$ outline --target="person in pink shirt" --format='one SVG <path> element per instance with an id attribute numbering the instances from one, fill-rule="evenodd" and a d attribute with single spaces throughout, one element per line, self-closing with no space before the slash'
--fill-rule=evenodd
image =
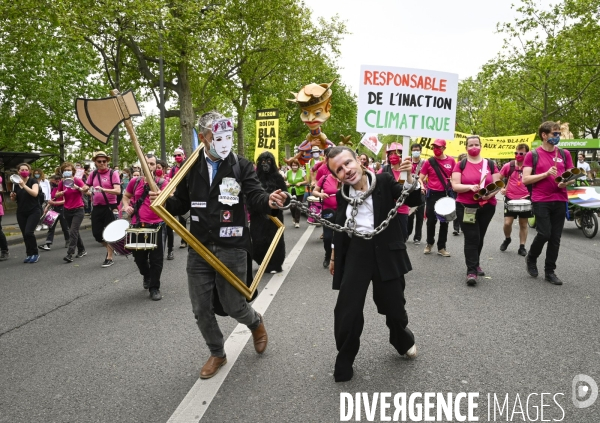
<path id="1" fill-rule="evenodd" d="M 174 255 L 173 251 L 174 245 L 174 234 L 173 229 L 166 225 L 164 225 L 165 227 L 167 239 L 167 260 L 174 260 Z M 164 161 L 157 159 L 156 165 L 155 176 L 159 178 L 164 178 L 167 185 L 169 183 L 170 179 L 166 170 L 168 165 Z"/>
<path id="2" fill-rule="evenodd" d="M 427 179 L 426 204 L 427 228 L 427 244 L 424 250 L 424 254 L 430 254 L 435 240 L 435 227 L 437 222 L 437 218 L 434 207 L 436 202 L 443 197 L 454 197 L 450 180 L 453 169 L 456 163 L 453 157 L 447 156 L 444 152 L 446 148 L 446 141 L 441 139 L 436 139 L 432 146 L 434 157 L 429 158 L 423 165 L 420 172 L 420 183 L 422 187 L 425 186 Z M 444 257 L 450 257 L 450 253 L 447 252 L 446 246 L 448 231 L 448 222 L 440 222 L 439 236 L 437 244 L 438 254 Z"/>
<path id="3" fill-rule="evenodd" d="M 155 229 L 164 226 L 162 219 L 153 212 L 150 207 L 149 186 L 143 177 L 131 179 L 123 195 L 123 208 L 130 217 L 132 225 L 137 228 L 150 228 Z M 133 252 L 134 260 L 143 278 L 143 288 L 149 290 L 150 297 L 154 302 L 163 299 L 160 290 L 160 279 L 163 267 L 163 253 L 162 228 L 157 232 L 156 243 L 157 247 L 153 249 L 135 250 Z M 146 160 L 159 191 L 166 186 L 166 182 L 164 178 L 156 176 L 156 157 L 151 154 L 146 154 Z"/>
<path id="4" fill-rule="evenodd" d="M 88 190 L 88 186 L 80 179 L 74 177 L 75 171 L 75 166 L 70 162 L 65 162 L 61 165 L 60 170 L 63 180 L 59 182 L 55 195 L 56 201 L 64 200 L 63 208 L 66 221 L 69 228 L 69 243 L 67 255 L 62 259 L 68 263 L 73 262 L 73 255 L 77 246 L 77 253 L 76 258 L 81 258 L 87 254 L 80 235 L 80 226 L 84 217 L 84 203 L 82 194 Z M 65 185 L 65 180 L 72 180 L 72 186 L 69 184 Z"/>
<path id="5" fill-rule="evenodd" d="M 323 168 L 327 169 L 327 173 L 319 179 L 311 195 L 321 198 L 322 202 L 323 202 L 322 217 L 332 223 L 335 221 L 335 216 L 337 209 L 337 203 L 336 194 L 339 188 L 339 182 L 331 173 L 326 165 Z M 323 268 L 329 268 L 333 238 L 333 229 L 323 225 L 323 242 L 325 253 L 325 257 L 323 263 Z"/>
<path id="6" fill-rule="evenodd" d="M 505 235 L 505 239 L 500 246 L 500 251 L 505 251 L 511 242 L 511 238 L 512 226 L 516 217 L 518 220 L 520 229 L 519 234 L 520 242 L 518 254 L 522 256 L 527 256 L 527 251 L 525 248 L 528 232 L 528 219 L 534 215 L 531 211 L 523 212 L 515 212 L 509 211 L 506 207 L 507 202 L 513 200 L 528 199 L 530 194 L 526 186 L 523 181 L 523 165 L 526 154 L 529 152 L 529 146 L 523 143 L 516 146 L 515 159 L 503 166 L 500 173 L 505 179 L 506 186 L 502 189 L 500 193 L 505 196 L 504 223 L 503 230 Z"/>
<path id="7" fill-rule="evenodd" d="M 421 190 L 421 197 L 422 203 L 408 218 L 408 225 L 407 229 L 408 237 L 411 235 L 414 227 L 414 232 L 413 243 L 418 246 L 421 242 L 422 234 L 422 228 L 424 220 L 426 196 L 425 198 L 426 187 Z M 421 169 L 424 164 L 424 160 L 421 157 L 422 145 L 417 143 L 411 145 L 412 174 L 418 177 L 418 173 L 417 169 Z"/>
<path id="8" fill-rule="evenodd" d="M 173 157 L 176 163 L 174 166 L 169 169 L 167 176 L 169 180 L 174 178 L 174 177 L 180 169 L 184 162 L 186 158 L 184 150 L 180 147 L 174 150 Z M 183 216 L 178 216 L 178 220 L 185 228 L 187 224 L 187 219 Z M 187 248 L 187 243 L 182 239 L 180 244 L 180 248 Z"/>
<path id="9" fill-rule="evenodd" d="M 387 164 L 382 167 L 378 173 L 386 172 L 391 174 L 397 182 L 400 180 L 401 173 L 400 169 L 402 158 L 402 144 L 393 142 L 386 147 Z M 398 208 L 396 218 L 400 221 L 400 225 L 402 233 L 401 235 L 404 242 L 408 239 L 408 216 L 411 208 L 404 204 Z"/>
<path id="10" fill-rule="evenodd" d="M 527 272 L 534 277 L 538 277 L 537 260 L 542 252 L 543 247 L 547 243 L 546 255 L 544 268 L 545 274 L 545 280 L 555 285 L 562 285 L 562 281 L 555 274 L 556 264 L 568 201 L 567 190 L 567 184 L 555 182 L 555 178 L 573 167 L 572 159 L 569 153 L 557 147 L 560 141 L 560 124 L 550 121 L 541 124 L 538 133 L 543 142 L 541 146 L 526 154 L 523 166 L 523 182 L 527 185 L 532 185 L 531 197 L 534 214 L 536 218 L 536 226 L 537 234 L 530 247 L 526 260 Z"/>
<path id="11" fill-rule="evenodd" d="M 487 229 L 494 215 L 497 202 L 494 193 L 475 200 L 474 196 L 482 188 L 501 179 L 499 170 L 493 161 L 481 157 L 481 141 L 479 135 L 470 135 L 466 140 L 467 157 L 456 164 L 452 173 L 452 188 L 457 193 L 456 206 L 456 213 L 464 235 L 464 253 L 467 270 L 467 285 L 474 286 L 477 282 L 477 276 L 485 275 L 480 266 L 480 255 L 482 250 Z"/>

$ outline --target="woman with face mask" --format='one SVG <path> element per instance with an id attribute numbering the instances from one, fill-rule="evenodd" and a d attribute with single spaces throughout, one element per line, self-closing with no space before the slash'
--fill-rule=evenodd
<path id="1" fill-rule="evenodd" d="M 43 194 L 43 201 L 46 202 L 50 199 L 51 195 L 51 185 L 49 180 L 45 176 L 44 172 L 39 168 L 35 168 L 37 169 L 33 169 L 33 177 L 37 180 L 41 190 Z M 48 226 L 44 224 L 41 224 L 36 227 L 36 231 L 47 230 Z"/>
<path id="2" fill-rule="evenodd" d="M 167 260 L 173 260 L 174 258 L 173 247 L 174 249 L 174 233 L 172 228 L 167 225 L 164 225 L 166 232 L 166 238 Z M 157 160 L 155 175 L 158 179 L 165 179 L 165 186 L 171 180 L 166 173 L 167 163 L 161 160 Z M 163 252 L 165 249 L 163 246 Z M 163 242 L 165 242 L 164 239 L 163 237 Z"/>
<path id="3" fill-rule="evenodd" d="M 61 165 L 60 169 L 63 179 L 59 182 L 56 194 L 57 199 L 64 199 L 64 213 L 69 227 L 70 235 L 67 255 L 62 259 L 68 263 L 73 262 L 73 257 L 76 247 L 78 251 L 74 258 L 81 258 L 87 254 L 79 233 L 80 227 L 84 217 L 84 206 L 82 194 L 88 190 L 88 186 L 84 184 L 82 180 L 74 177 L 75 171 L 75 167 L 71 162 L 66 162 Z M 65 181 L 73 179 L 73 183 L 65 185 Z"/>
<path id="4" fill-rule="evenodd" d="M 466 140 L 467 157 L 456 164 L 452 174 L 452 182 L 453 190 L 458 193 L 456 201 L 456 214 L 464 234 L 464 252 L 467 269 L 467 277 L 466 281 L 469 286 L 474 286 L 477 282 L 477 277 L 485 275 L 480 266 L 480 255 L 483 247 L 484 239 L 487 229 L 494 215 L 497 202 L 495 198 L 496 192 L 480 197 L 476 197 L 481 189 L 492 183 L 500 180 L 501 176 L 498 169 L 493 161 L 481 157 L 481 141 L 479 135 L 471 135 Z"/>
<path id="5" fill-rule="evenodd" d="M 386 172 L 391 174 L 397 182 L 400 180 L 401 173 L 400 169 L 402 158 L 402 145 L 399 143 L 392 143 L 386 147 L 387 161 L 389 163 L 382 167 L 378 173 Z M 408 235 L 408 217 L 410 209 L 407 205 L 403 204 L 398 210 L 396 217 L 400 222 L 401 231 L 402 231 L 401 235 L 404 242 L 406 242 Z"/>
<path id="6" fill-rule="evenodd" d="M 52 207 L 55 212 L 59 214 L 52 227 L 48 231 L 45 244 L 40 245 L 38 248 L 42 250 L 50 251 L 52 246 L 57 225 L 60 222 L 65 241 L 65 248 L 68 248 L 70 241 L 70 236 L 68 224 L 64 215 L 64 197 L 60 200 L 56 198 L 56 192 L 58 192 L 58 186 L 62 178 L 60 175 L 54 175 L 50 178 L 51 190 L 50 198 L 48 200 L 48 205 Z"/>
<path id="7" fill-rule="evenodd" d="M 17 221 L 23 237 L 26 248 L 26 257 L 23 262 L 26 263 L 36 263 L 39 259 L 39 253 L 34 232 L 37 225 L 41 217 L 42 209 L 37 195 L 41 192 L 37 179 L 33 178 L 31 165 L 24 163 L 18 165 L 17 170 L 21 179 L 20 182 L 13 187 L 14 191 L 11 194 L 11 199 L 17 202 Z"/>
<path id="8" fill-rule="evenodd" d="M 294 199 L 301 202 L 304 197 L 305 188 L 308 183 L 305 170 L 300 168 L 300 165 L 298 159 L 293 159 L 290 163 L 291 169 L 287 171 L 285 179 L 288 187 L 288 191 Z M 301 213 L 299 208 L 293 205 L 290 209 L 293 219 L 295 228 L 300 228 L 300 221 Z"/>

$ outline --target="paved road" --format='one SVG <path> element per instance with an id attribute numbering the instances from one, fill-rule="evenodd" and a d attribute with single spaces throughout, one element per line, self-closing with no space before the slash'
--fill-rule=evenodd
<path id="1" fill-rule="evenodd" d="M 505 253 L 497 251 L 502 239 L 500 209 L 496 212 L 482 256 L 482 266 L 488 275 L 475 289 L 465 286 L 461 236 L 449 238 L 450 258 L 422 255 L 423 246 L 407 245 L 414 269 L 407 277 L 407 308 L 420 353 L 413 362 L 398 356 L 388 343 L 384 319 L 378 315 L 369 297 L 365 309 L 365 328 L 352 382 L 335 385 L 332 374 L 335 351 L 332 316 L 337 293 L 331 290 L 331 278 L 321 265 L 323 254 L 319 228 L 312 232 L 293 266 L 284 275 L 264 276 L 260 289 L 265 297 L 272 295 L 264 288 L 272 279 L 285 278 L 282 286 L 272 299 L 264 318 L 271 342 L 265 355 L 257 356 L 250 343 L 246 344 L 202 418 L 201 422 L 340 422 L 340 393 L 373 393 L 478 392 L 478 421 L 487 421 L 488 393 L 509 401 L 502 418 L 497 414 L 495 421 L 507 421 L 506 414 L 509 407 L 514 421 L 533 421 L 541 401 L 539 394 L 544 393 L 544 418 L 583 423 L 600 421 L 600 400 L 587 409 L 576 409 L 571 400 L 572 379 L 579 374 L 590 375 L 600 384 L 600 286 L 600 238 L 587 240 L 572 223 L 565 223 L 557 274 L 566 282 L 561 288 L 527 276 L 515 241 Z M 0 422 L 167 422 L 196 382 L 200 368 L 209 355 L 193 319 L 187 293 L 184 250 L 176 250 L 176 260 L 165 262 L 161 302 L 150 302 L 133 261 L 119 257 L 113 267 L 102 269 L 103 249 L 93 242 L 90 231 L 83 232 L 89 255 L 68 265 L 61 260 L 67 250 L 59 248 L 43 253 L 39 264 L 22 264 L 23 246 L 11 247 L 12 260 L 0 263 L 0 287 L 3 292 L 0 309 Z M 287 214 L 285 241 L 289 253 L 307 228 L 294 229 Z M 231 318 L 218 319 L 227 337 L 237 327 Z M 519 404 L 529 411 L 529 419 L 521 418 Z M 361 421 L 368 421 L 362 408 Z M 379 410 L 373 421 L 380 421 Z"/>

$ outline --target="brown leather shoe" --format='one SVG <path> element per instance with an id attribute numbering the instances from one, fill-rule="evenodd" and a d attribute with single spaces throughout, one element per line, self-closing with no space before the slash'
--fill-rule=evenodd
<path id="1" fill-rule="evenodd" d="M 254 330 L 253 329 L 252 333 L 254 344 L 255 349 L 258 354 L 262 354 L 266 349 L 268 341 L 268 336 L 264 324 L 263 317 L 259 313 L 260 322 L 259 326 Z"/>
<path id="2" fill-rule="evenodd" d="M 208 379 L 213 377 L 218 372 L 221 367 L 227 363 L 226 357 L 217 357 L 211 355 L 208 360 L 202 368 L 200 372 L 200 379 Z"/>

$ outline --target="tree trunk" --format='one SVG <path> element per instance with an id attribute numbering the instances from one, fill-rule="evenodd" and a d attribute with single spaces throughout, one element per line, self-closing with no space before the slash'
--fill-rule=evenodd
<path id="1" fill-rule="evenodd" d="M 60 162 L 61 164 L 65 162 L 65 152 L 64 137 L 64 133 L 62 127 L 62 122 L 59 122 L 59 126 L 58 130 L 59 134 L 59 156 Z"/>
<path id="2" fill-rule="evenodd" d="M 180 124 L 182 139 L 182 146 L 187 157 L 192 153 L 192 138 L 195 116 L 193 109 L 191 90 L 188 78 L 188 64 L 183 60 L 179 65 L 178 77 L 180 89 L 179 93 L 180 113 Z"/>
<path id="3" fill-rule="evenodd" d="M 238 155 L 244 156 L 245 152 L 244 127 L 244 119 L 245 111 L 247 107 L 248 103 L 248 94 L 245 92 L 243 92 L 241 102 L 239 105 L 236 105 L 237 119 L 237 128 L 236 128 L 238 147 Z M 247 159 L 252 160 L 252 157 Z"/>

